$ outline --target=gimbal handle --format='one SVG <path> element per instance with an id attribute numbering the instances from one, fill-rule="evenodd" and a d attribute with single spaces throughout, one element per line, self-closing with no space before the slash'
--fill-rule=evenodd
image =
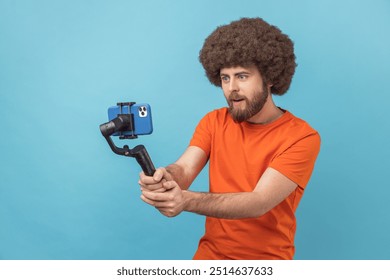
<path id="1" fill-rule="evenodd" d="M 141 167 L 146 176 L 152 176 L 155 172 L 155 168 L 151 159 L 144 145 L 138 145 L 132 149 L 131 150 L 131 154 L 134 156 Z"/>
<path id="2" fill-rule="evenodd" d="M 119 115 L 118 117 L 106 123 L 100 125 L 100 129 L 102 134 L 105 138 L 113 152 L 119 155 L 127 156 L 136 158 L 137 161 L 141 167 L 144 173 L 148 176 L 153 176 L 154 172 L 155 172 L 155 168 L 151 159 L 144 145 L 138 145 L 132 149 L 131 149 L 126 145 L 121 148 L 116 146 L 112 140 L 111 135 L 121 130 L 125 127 L 129 126 L 131 122 L 131 115 Z"/>

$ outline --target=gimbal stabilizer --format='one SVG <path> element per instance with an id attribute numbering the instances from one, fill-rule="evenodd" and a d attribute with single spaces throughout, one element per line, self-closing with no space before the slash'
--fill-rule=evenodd
<path id="1" fill-rule="evenodd" d="M 130 132 L 134 131 L 134 118 L 133 114 L 129 110 L 127 114 L 120 114 L 115 118 L 108 122 L 100 125 L 100 130 L 102 134 L 105 138 L 113 152 L 117 154 L 130 157 L 134 157 L 137 161 L 146 175 L 151 176 L 155 173 L 155 168 L 146 149 L 143 145 L 138 145 L 132 149 L 129 148 L 128 145 L 124 145 L 123 148 L 117 147 L 112 140 L 111 137 L 114 133 L 121 132 Z M 137 138 L 137 135 L 121 135 L 120 138 L 123 139 L 132 139 Z M 127 106 L 131 107 L 131 106 L 136 103 L 132 102 L 126 103 L 117 103 L 118 106 Z"/>

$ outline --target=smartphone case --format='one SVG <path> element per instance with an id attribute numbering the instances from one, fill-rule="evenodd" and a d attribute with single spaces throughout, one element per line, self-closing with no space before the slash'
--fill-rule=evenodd
<path id="1" fill-rule="evenodd" d="M 119 136 L 120 134 L 125 135 L 144 135 L 151 134 L 153 131 L 152 121 L 151 108 L 149 104 L 145 103 L 141 103 L 139 104 L 134 104 L 131 106 L 113 106 L 108 109 L 108 117 L 110 121 L 118 116 L 118 114 L 129 114 L 129 107 L 130 109 L 130 113 L 133 114 L 134 126 L 134 131 L 127 131 L 120 133 L 116 133 L 112 136 Z"/>

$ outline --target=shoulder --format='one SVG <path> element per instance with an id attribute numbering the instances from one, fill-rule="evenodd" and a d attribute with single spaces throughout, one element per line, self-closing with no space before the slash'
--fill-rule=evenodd
<path id="1" fill-rule="evenodd" d="M 286 124 L 286 129 L 290 130 L 290 132 L 294 135 L 308 136 L 309 135 L 317 135 L 319 138 L 319 134 L 318 131 L 313 128 L 308 122 L 298 117 L 297 117 L 287 110 L 285 113 L 286 115 L 286 121 L 285 126 Z"/>
<path id="2" fill-rule="evenodd" d="M 304 146 L 314 154 L 317 155 L 319 152 L 321 144 L 321 138 L 319 132 L 315 129 L 306 121 L 293 115 L 292 113 L 288 113 L 291 115 L 290 126 L 290 132 L 293 138 L 292 142 L 301 144 L 297 146 Z"/>
<path id="3" fill-rule="evenodd" d="M 218 119 L 225 118 L 229 115 L 228 110 L 226 107 L 222 107 L 224 108 L 219 108 L 209 112 L 204 116 L 213 119 Z"/>
<path id="4" fill-rule="evenodd" d="M 314 152 L 319 151 L 321 143 L 321 139 L 320 135 L 317 130 L 312 127 L 308 122 L 294 115 L 288 111 L 285 111 L 285 115 L 282 120 L 277 127 L 279 137 L 283 139 L 283 143 L 280 144 L 285 150 L 294 146 L 304 146 L 309 149 L 313 150 Z"/>
<path id="5" fill-rule="evenodd" d="M 221 108 L 217 109 L 216 109 L 207 113 L 202 119 L 200 122 L 203 123 L 215 124 L 219 124 L 228 122 L 232 121 L 232 119 L 226 107 Z"/>

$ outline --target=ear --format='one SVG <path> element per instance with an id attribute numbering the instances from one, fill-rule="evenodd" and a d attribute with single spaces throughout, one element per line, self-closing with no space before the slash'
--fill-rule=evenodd
<path id="1" fill-rule="evenodd" d="M 267 88 L 268 92 L 271 92 L 271 88 L 273 87 L 273 84 L 269 83 L 267 83 Z"/>

